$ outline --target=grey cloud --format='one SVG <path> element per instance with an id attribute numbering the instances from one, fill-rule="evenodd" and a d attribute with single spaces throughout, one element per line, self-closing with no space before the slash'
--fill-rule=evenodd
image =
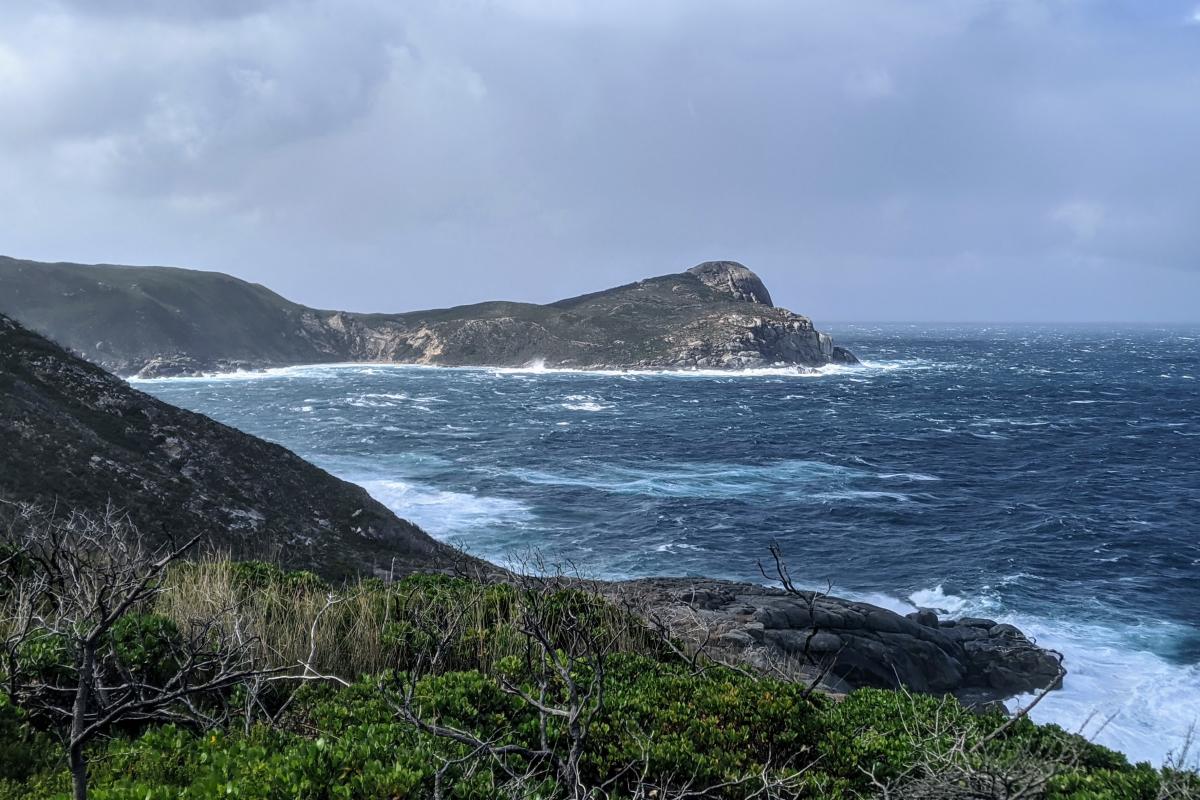
<path id="1" fill-rule="evenodd" d="M 1200 35 L 1188 5 L 1018 0 L 734 2 L 478 0 L 408 4 L 374 2 L 136 3 L 46 3 L 27 15 L 0 12 L 0 116 L 14 121 L 0 127 L 0 235 L 14 254 L 33 257 L 182 264 L 229 270 L 320 306 L 391 309 L 472 301 L 496 295 L 542 301 L 718 257 L 739 258 L 762 273 L 781 302 L 824 318 L 1196 318 L 1181 298 L 1200 289 L 1196 140 L 1200 142 Z"/>
<path id="2" fill-rule="evenodd" d="M 87 17 L 162 19 L 180 21 L 189 20 L 194 21 L 244 17 L 260 13 L 266 10 L 299 3 L 304 0 L 99 0 L 42 0 L 43 9 L 61 10 Z"/>

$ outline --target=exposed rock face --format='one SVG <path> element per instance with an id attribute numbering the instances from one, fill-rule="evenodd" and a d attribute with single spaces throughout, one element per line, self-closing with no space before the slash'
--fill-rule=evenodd
<path id="1" fill-rule="evenodd" d="M 693 267 L 687 271 L 696 276 L 710 288 L 729 295 L 736 300 L 761 304 L 769 307 L 773 306 L 770 295 L 762 281 L 757 275 L 740 263 L 731 261 L 710 261 Z"/>
<path id="2" fill-rule="evenodd" d="M 983 705 L 1062 684 L 1061 655 L 1038 647 L 1014 627 L 982 619 L 939 620 L 933 611 L 924 610 L 906 617 L 876 606 L 808 593 L 796 595 L 755 585 L 699 579 L 646 579 L 619 585 L 613 591 L 627 597 L 632 594 L 656 614 L 692 614 L 713 635 L 717 648 L 731 657 L 761 665 L 789 658 L 815 667 L 828 662 L 831 689 L 847 689 L 865 686 L 895 688 L 902 686 L 921 693 L 952 694 L 969 704 Z"/>
<path id="3" fill-rule="evenodd" d="M 752 271 L 734 261 L 707 262 L 689 270 L 545 305 L 501 302 L 398 314 L 361 314 L 313 309 L 292 303 L 262 287 L 219 274 L 176 269 L 44 264 L 0 258 L 0 313 L 7 313 L 117 374 L 150 377 L 342 361 L 379 361 L 466 366 L 521 366 L 539 362 L 551 367 L 627 369 L 739 369 L 780 365 L 816 367 L 831 363 L 857 363 L 853 355 L 816 330 L 808 318 L 774 306 L 765 285 Z"/>
<path id="4" fill-rule="evenodd" d="M 283 448 L 154 399 L 0 315 L 0 496 L 11 501 L 41 502 L 96 512 L 110 501 L 128 514 L 144 535 L 157 538 L 206 534 L 207 543 L 237 556 L 265 558 L 335 576 L 376 569 L 406 571 L 443 567 L 460 561 L 458 554 L 392 513 L 357 486 L 341 481 Z"/>

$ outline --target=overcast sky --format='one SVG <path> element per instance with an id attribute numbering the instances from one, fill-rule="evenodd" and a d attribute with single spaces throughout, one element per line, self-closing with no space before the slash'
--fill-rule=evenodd
<path id="1" fill-rule="evenodd" d="M 0 253 L 43 260 L 179 265 L 230 272 L 312 305 L 357 310 L 402 310 L 498 298 L 545 301 L 723 258 L 740 260 L 762 275 L 777 302 L 818 320 L 1200 320 L 1200 2 L 1052 0 L 418 0 L 6 0 L 0 7 Z"/>

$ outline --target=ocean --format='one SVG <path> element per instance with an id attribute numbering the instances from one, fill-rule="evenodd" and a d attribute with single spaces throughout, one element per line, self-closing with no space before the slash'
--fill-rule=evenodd
<path id="1" fill-rule="evenodd" d="M 952 616 L 984 616 L 1015 624 L 1043 645 L 1064 652 L 1069 673 L 1064 687 L 1035 708 L 1033 718 L 1083 732 L 1137 760 L 1162 761 L 1200 717 L 1200 327 L 854 325 L 829 326 L 836 340 L 863 358 L 863 366 L 725 373 L 619 373 L 356 364 L 297 367 L 236 375 L 132 381 L 137 388 L 285 446 L 341 477 L 360 484 L 399 514 L 486 559 L 519 560 L 533 551 L 597 577 L 697 575 L 763 582 L 756 564 L 779 541 L 798 583 L 903 611 L 926 606 Z"/>

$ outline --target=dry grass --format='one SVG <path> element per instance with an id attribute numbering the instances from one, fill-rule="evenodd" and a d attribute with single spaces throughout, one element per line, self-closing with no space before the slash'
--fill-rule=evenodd
<path id="1" fill-rule="evenodd" d="M 511 584 L 486 584 L 437 576 L 412 576 L 391 584 L 369 579 L 334 590 L 312 576 L 275 574 L 268 580 L 247 579 L 246 565 L 216 557 L 183 565 L 169 574 L 153 610 L 182 624 L 191 619 L 220 618 L 226 629 L 256 642 L 263 667 L 304 665 L 320 673 L 352 679 L 393 669 L 406 669 L 422 643 L 422 636 L 452 629 L 459 632 L 454 667 L 488 669 L 502 657 L 523 654 L 529 643 L 519 632 L 523 610 L 535 592 L 544 603 L 546 592 L 558 591 L 564 584 L 540 579 L 517 579 Z M 655 635 L 624 610 L 595 597 L 593 620 L 620 632 L 617 650 L 642 653 L 655 644 Z"/>

